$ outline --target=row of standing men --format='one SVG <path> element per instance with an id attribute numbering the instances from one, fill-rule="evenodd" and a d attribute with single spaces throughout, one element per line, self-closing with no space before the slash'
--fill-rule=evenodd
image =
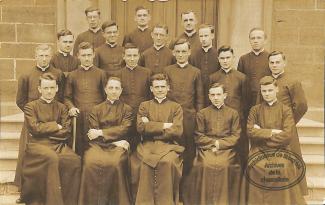
<path id="1" fill-rule="evenodd" d="M 201 25 L 197 33 L 195 29 L 195 14 L 190 11 L 182 14 L 185 32 L 172 43 L 173 51 L 166 47 L 167 26 L 159 25 L 154 26 L 152 30 L 148 26 L 148 21 L 142 19 L 150 16 L 149 10 L 141 7 L 136 10 L 136 18 L 139 18 L 137 29 L 125 37 L 124 42 L 130 42 L 134 45 L 125 43 L 124 48 L 117 45 L 118 35 L 118 27 L 115 22 L 104 22 L 100 28 L 98 23 L 94 29 L 99 13 L 98 9 L 90 8 L 85 11 L 89 24 L 89 30 L 79 35 L 76 40 L 74 52 L 78 54 L 78 59 L 70 55 L 74 37 L 70 31 L 64 30 L 58 33 L 59 52 L 52 57 L 50 49 L 46 46 L 39 46 L 36 52 L 37 68 L 30 73 L 20 78 L 17 96 L 17 105 L 23 110 L 27 102 L 37 99 L 39 95 L 37 90 L 38 78 L 43 72 L 51 72 L 59 77 L 59 87 L 58 98 L 64 101 L 68 107 L 70 116 L 78 116 L 77 153 L 82 157 L 88 142 L 87 132 L 89 135 L 88 114 L 94 106 L 99 104 L 106 99 L 105 88 L 107 76 L 119 76 L 123 89 L 120 99 L 130 105 L 134 114 L 137 113 L 140 103 L 150 98 L 150 75 L 157 73 L 165 72 L 170 80 L 170 90 L 168 98 L 182 105 L 184 120 L 183 142 L 179 142 L 185 146 L 184 159 L 184 174 L 188 175 L 195 155 L 194 134 L 196 112 L 209 105 L 208 93 L 211 82 L 218 82 L 224 84 L 227 90 L 226 105 L 236 110 L 239 114 L 242 132 L 236 149 L 241 158 L 240 162 L 244 166 L 247 159 L 248 147 L 248 141 L 246 137 L 246 121 L 250 107 L 258 101 L 259 81 L 261 77 L 272 74 L 274 78 L 277 78 L 280 89 L 278 95 L 280 100 L 292 109 L 296 124 L 307 110 L 306 101 L 300 83 L 291 80 L 284 73 L 285 58 L 283 54 L 279 54 L 280 58 L 269 62 L 268 54 L 264 49 L 266 36 L 263 30 L 255 28 L 250 31 L 249 38 L 253 51 L 240 58 L 237 70 L 233 70 L 233 49 L 223 45 L 218 51 L 212 45 L 214 34 L 213 26 Z M 128 136 L 131 144 L 131 150 L 135 150 L 139 140 L 134 121 Z M 291 146 L 294 151 L 301 155 L 297 134 L 296 133 Z M 22 156 L 27 139 L 22 137 L 20 145 L 20 156 Z M 52 58 L 50 64 L 66 73 L 70 72 L 67 77 L 48 64 Z M 19 172 L 16 178 L 19 185 Z M 97 47 L 94 54 L 92 46 Z M 301 182 L 304 193 L 305 184 Z M 276 65 L 282 59 L 282 65 Z M 90 43 L 77 43 L 81 41 Z M 17 171 L 22 170 L 18 166 Z M 102 45 L 97 44 L 100 41 Z"/>

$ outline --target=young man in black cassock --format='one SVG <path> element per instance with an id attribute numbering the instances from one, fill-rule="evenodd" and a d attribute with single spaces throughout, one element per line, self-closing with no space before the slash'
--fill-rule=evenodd
<path id="1" fill-rule="evenodd" d="M 40 77 L 38 89 L 41 95 L 39 99 L 28 103 L 24 108 L 24 114 L 27 127 L 29 134 L 23 163 L 22 178 L 21 201 L 27 204 L 66 205 L 77 205 L 80 181 L 81 165 L 80 157 L 73 152 L 67 145 L 67 141 L 71 136 L 71 120 L 68 114 L 68 110 L 66 106 L 55 99 L 55 95 L 58 89 L 55 76 L 50 73 L 45 73 Z"/>

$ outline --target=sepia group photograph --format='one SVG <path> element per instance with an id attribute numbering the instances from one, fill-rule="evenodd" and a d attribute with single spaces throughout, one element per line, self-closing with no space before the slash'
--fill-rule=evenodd
<path id="1" fill-rule="evenodd" d="M 254 205 L 325 205 L 324 71 L 325 67 L 325 0 L 0 0 L 0 205 Z"/>

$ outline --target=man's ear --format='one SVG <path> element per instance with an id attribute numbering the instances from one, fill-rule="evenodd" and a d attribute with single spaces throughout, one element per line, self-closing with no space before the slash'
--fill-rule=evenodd
<path id="1" fill-rule="evenodd" d="M 150 91 L 153 92 L 153 86 L 150 86 Z"/>
<path id="2" fill-rule="evenodd" d="M 227 97 L 227 93 L 224 93 L 224 99 L 228 98 Z"/>
<path id="3" fill-rule="evenodd" d="M 41 93 L 41 87 L 39 85 L 38 88 L 39 93 Z"/>

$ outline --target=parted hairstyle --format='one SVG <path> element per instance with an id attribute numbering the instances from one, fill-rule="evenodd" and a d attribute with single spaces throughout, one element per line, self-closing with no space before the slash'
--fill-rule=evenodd
<path id="1" fill-rule="evenodd" d="M 199 27 L 199 31 L 200 29 L 209 28 L 212 34 L 214 34 L 215 30 L 213 26 L 209 24 L 201 24 Z"/>
<path id="2" fill-rule="evenodd" d="M 232 48 L 228 45 L 224 45 L 220 47 L 217 52 L 218 53 L 218 57 L 222 51 L 223 52 L 230 51 L 233 55 L 234 53 L 234 52 Z"/>
<path id="3" fill-rule="evenodd" d="M 227 93 L 227 89 L 226 89 L 224 84 L 218 83 L 213 83 L 209 86 L 209 90 L 213 88 L 218 88 L 218 87 L 222 88 L 223 92 L 223 93 Z"/>
<path id="4" fill-rule="evenodd" d="M 102 25 L 102 27 L 101 27 L 103 31 L 107 28 L 112 26 L 116 26 L 118 30 L 118 26 L 116 22 L 114 21 L 105 21 Z"/>
<path id="5" fill-rule="evenodd" d="M 56 76 L 49 72 L 50 73 L 45 73 L 40 76 L 39 79 L 39 87 L 41 84 L 42 80 L 54 80 L 56 83 L 57 85 L 57 80 Z"/>
<path id="6" fill-rule="evenodd" d="M 72 32 L 70 30 L 66 29 L 64 29 L 60 30 L 57 34 L 57 39 L 59 40 L 61 36 L 65 36 L 72 35 L 73 36 Z"/>
<path id="7" fill-rule="evenodd" d="M 190 43 L 188 42 L 189 41 L 184 38 L 181 38 L 179 39 L 175 42 L 174 46 L 173 50 L 174 49 L 176 45 L 187 44 L 189 49 L 191 48 Z"/>
<path id="8" fill-rule="evenodd" d="M 83 49 L 90 49 L 94 50 L 92 44 L 91 44 L 88 42 L 83 42 L 81 43 L 80 43 L 78 47 L 78 51 L 82 50 Z"/>
<path id="9" fill-rule="evenodd" d="M 97 11 L 98 13 L 98 15 L 100 15 L 100 11 L 99 8 L 92 6 L 85 9 L 85 14 L 87 17 L 88 13 L 89 12 Z"/>
<path id="10" fill-rule="evenodd" d="M 267 85 L 274 84 L 272 85 L 277 86 L 277 82 L 276 79 L 270 76 L 265 76 L 261 78 L 259 82 L 260 85 Z"/>
<path id="11" fill-rule="evenodd" d="M 108 82 L 114 80 L 120 82 L 121 87 L 122 87 L 122 83 L 120 78 L 119 77 L 111 76 L 113 77 L 109 77 L 106 83 L 106 87 L 108 83 Z"/>
<path id="12" fill-rule="evenodd" d="M 168 33 L 168 26 L 164 24 L 158 23 L 159 24 L 155 24 L 153 28 L 153 30 L 156 28 L 161 28 L 165 30 L 167 35 Z"/>
<path id="13" fill-rule="evenodd" d="M 47 44 L 42 44 L 38 45 L 35 49 L 35 53 L 37 53 L 39 51 L 43 51 L 50 50 L 51 54 L 52 52 L 52 47 Z"/>
<path id="14" fill-rule="evenodd" d="M 137 11 L 141 10 L 145 10 L 149 13 L 147 14 L 150 14 L 150 10 L 147 8 L 143 6 L 139 6 L 135 8 L 135 13 L 137 13 Z"/>
<path id="15" fill-rule="evenodd" d="M 280 55 L 281 55 L 283 60 L 286 60 L 286 58 L 283 52 L 279 51 L 272 51 L 268 56 L 268 60 L 271 56 Z"/>
<path id="16" fill-rule="evenodd" d="M 181 14 L 181 17 L 186 14 L 188 14 L 193 13 L 196 19 L 196 13 L 192 10 L 185 10 L 187 11 L 183 11 Z"/>
<path id="17" fill-rule="evenodd" d="M 168 86 L 169 84 L 169 79 L 167 75 L 162 73 L 159 73 L 152 75 L 150 79 L 150 85 L 153 86 L 153 81 L 157 80 L 157 81 L 161 80 L 165 80 L 167 83 Z"/>
<path id="18" fill-rule="evenodd" d="M 139 49 L 135 44 L 131 43 L 127 43 L 124 47 L 124 51 L 128 49 Z"/>
<path id="19" fill-rule="evenodd" d="M 258 27 L 256 27 L 252 28 L 249 32 L 249 39 L 251 34 L 253 31 L 262 31 L 264 33 L 264 37 L 266 40 L 267 36 L 265 32 L 262 28 Z"/>

